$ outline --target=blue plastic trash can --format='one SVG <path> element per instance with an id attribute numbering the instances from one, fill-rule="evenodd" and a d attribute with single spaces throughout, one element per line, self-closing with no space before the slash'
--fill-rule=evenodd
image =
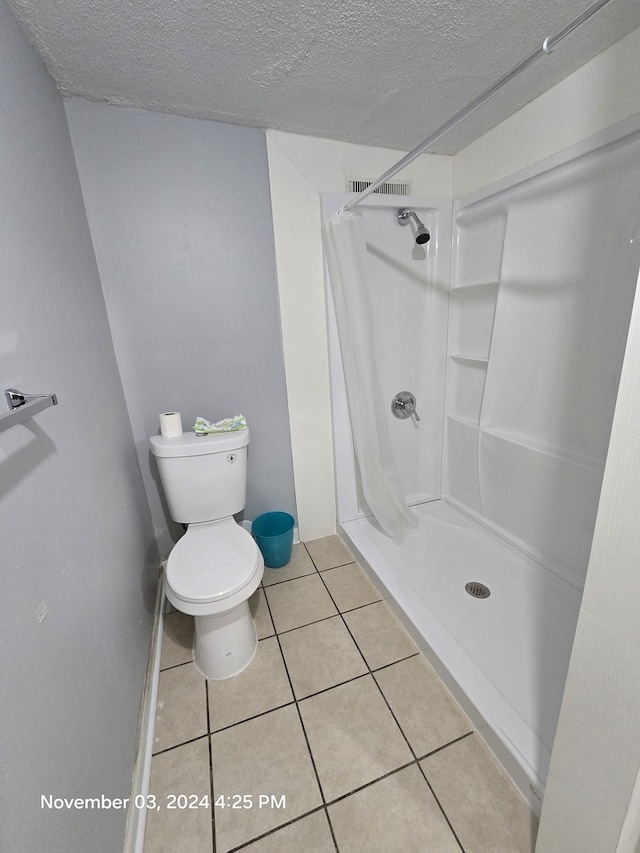
<path id="1" fill-rule="evenodd" d="M 290 514 L 283 512 L 270 512 L 258 516 L 252 523 L 252 534 L 263 556 L 265 567 L 272 568 L 279 568 L 285 565 L 290 561 L 292 553 L 294 519 Z"/>

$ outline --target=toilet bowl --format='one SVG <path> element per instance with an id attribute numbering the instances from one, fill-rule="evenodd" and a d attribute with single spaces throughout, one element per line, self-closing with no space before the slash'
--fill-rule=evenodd
<path id="1" fill-rule="evenodd" d="M 232 518 L 192 524 L 170 553 L 165 570 L 165 595 L 172 605 L 182 612 L 195 616 L 194 661 L 199 670 L 209 678 L 218 679 L 228 678 L 243 670 L 252 660 L 257 647 L 257 635 L 248 600 L 260 584 L 264 569 L 263 558 L 252 537 Z"/>
<path id="2" fill-rule="evenodd" d="M 167 560 L 164 585 L 166 598 L 179 611 L 194 616 L 194 662 L 204 675 L 213 679 L 226 679 L 242 671 L 252 660 L 257 647 L 257 635 L 248 600 L 260 584 L 264 570 L 263 557 L 251 535 L 232 518 L 244 508 L 246 495 L 246 468 L 249 433 L 247 429 L 198 437 L 193 432 L 174 437 L 151 436 L 150 442 L 158 467 L 171 517 L 187 525 L 186 533 L 176 543 Z"/>

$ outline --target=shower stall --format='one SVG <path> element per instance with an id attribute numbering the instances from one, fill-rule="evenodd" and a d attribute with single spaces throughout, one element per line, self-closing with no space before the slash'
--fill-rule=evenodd
<path id="1" fill-rule="evenodd" d="M 353 550 L 388 592 L 389 600 L 474 719 L 476 725 L 534 806 L 544 789 L 586 572 L 640 257 L 640 131 L 637 126 L 599 137 L 467 198 L 452 201 L 373 195 L 362 202 L 357 215 L 364 242 L 365 318 L 376 382 L 370 383 L 383 443 L 388 443 L 392 484 L 398 485 L 412 523 L 402 534 L 388 536 L 366 498 L 369 460 L 353 431 L 361 429 L 363 384 L 347 370 L 353 344 L 340 321 L 341 306 L 327 287 L 333 420 L 339 529 Z M 324 195 L 324 216 L 342 207 L 350 196 Z M 419 225 L 431 236 L 427 242 L 414 241 Z M 400 210 L 415 216 L 405 216 L 411 228 L 401 227 Z"/>

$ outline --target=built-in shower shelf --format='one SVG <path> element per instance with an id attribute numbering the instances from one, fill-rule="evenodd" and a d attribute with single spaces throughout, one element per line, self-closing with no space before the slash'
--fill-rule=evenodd
<path id="1" fill-rule="evenodd" d="M 496 279 L 491 281 L 487 281 L 467 283 L 454 285 L 452 288 L 452 292 L 459 294 L 471 293 L 493 295 L 497 293 L 499 283 Z"/>
<path id="2" fill-rule="evenodd" d="M 479 424 L 477 420 L 459 415 L 455 414 L 448 414 L 448 419 L 455 422 L 463 425 L 469 427 L 473 428 L 477 430 L 479 428 Z"/>
<path id="3" fill-rule="evenodd" d="M 527 451 L 533 451 L 569 464 L 584 468 L 602 475 L 604 464 L 600 461 L 567 447 L 560 447 L 547 444 L 536 440 L 530 436 L 521 434 L 512 431 L 488 428 L 481 431 L 486 434 L 520 447 Z"/>
<path id="4" fill-rule="evenodd" d="M 457 353 L 452 353 L 449 357 L 460 364 L 476 367 L 486 367 L 488 363 L 488 358 L 484 356 L 474 355 L 468 355 Z"/>

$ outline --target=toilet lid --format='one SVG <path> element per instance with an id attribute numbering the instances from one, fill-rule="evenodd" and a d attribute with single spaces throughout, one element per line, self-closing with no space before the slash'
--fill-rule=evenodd
<path id="1" fill-rule="evenodd" d="M 185 601 L 198 602 L 218 600 L 230 596 L 247 584 L 255 572 L 259 559 L 259 553 L 256 543 L 248 532 L 231 518 L 220 521 L 192 524 L 170 553 L 166 568 L 166 579 L 173 592 Z"/>

